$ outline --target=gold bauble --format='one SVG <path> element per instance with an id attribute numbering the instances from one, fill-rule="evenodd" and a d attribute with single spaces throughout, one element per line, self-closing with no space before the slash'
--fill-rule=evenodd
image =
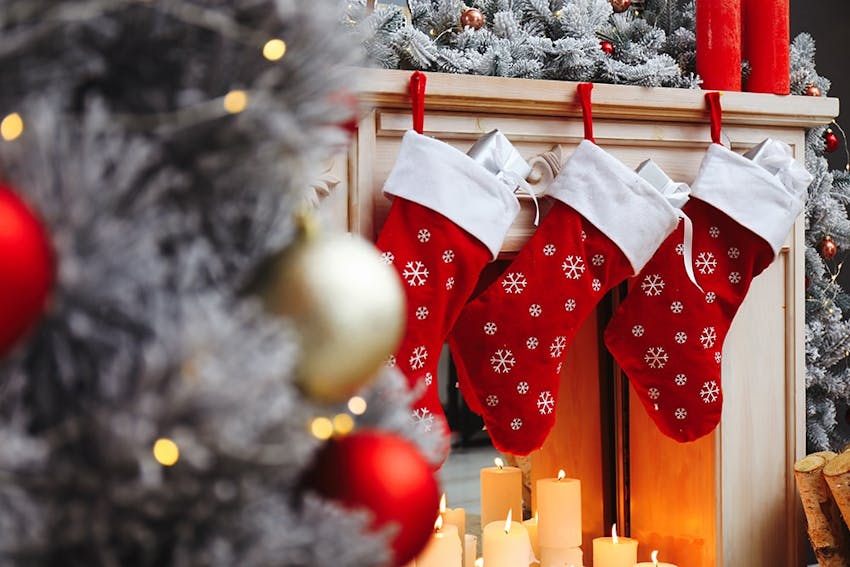
<path id="1" fill-rule="evenodd" d="M 261 294 L 269 311 L 292 319 L 302 338 L 301 355 L 296 367 L 298 384 L 310 398 L 330 403 L 343 402 L 372 379 L 381 365 L 398 347 L 404 330 L 405 312 L 404 294 L 397 272 L 384 262 L 373 244 L 358 236 L 339 234 L 324 236 L 304 234 L 291 246 L 274 259 L 261 287 Z"/>

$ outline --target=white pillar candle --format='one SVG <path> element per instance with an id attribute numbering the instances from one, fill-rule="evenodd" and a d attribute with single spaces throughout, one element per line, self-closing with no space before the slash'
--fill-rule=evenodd
<path id="1" fill-rule="evenodd" d="M 477 555 L 477 536 L 468 534 L 466 534 L 463 548 L 464 554 L 464 567 L 475 567 Z"/>
<path id="2" fill-rule="evenodd" d="M 496 467 L 487 467 L 480 470 L 480 479 L 481 525 L 486 527 L 490 523 L 496 521 L 503 521 L 510 509 L 513 518 L 522 519 L 522 474 L 519 468 L 504 465 L 501 459 L 496 458 Z"/>
<path id="3" fill-rule="evenodd" d="M 616 533 L 616 524 L 612 528 L 612 537 L 601 537 L 593 539 L 593 563 L 594 567 L 633 567 L 637 561 L 637 557 L 638 541 L 634 539 L 625 537 L 618 537 Z"/>
<path id="4" fill-rule="evenodd" d="M 442 519 L 438 517 L 434 533 L 423 551 L 416 559 L 416 567 L 461 567 L 462 559 L 462 550 L 457 528 L 453 525 L 442 525 Z"/>
<path id="5" fill-rule="evenodd" d="M 537 492 L 537 505 L 539 518 L 538 525 L 538 541 L 540 548 L 571 548 L 580 547 L 582 543 L 581 504 L 581 485 L 579 480 L 566 478 L 565 472 L 560 470 L 557 478 L 539 479 L 536 484 Z"/>
<path id="6" fill-rule="evenodd" d="M 460 537 L 463 551 L 465 550 L 464 539 L 466 532 L 466 516 L 464 508 L 458 508 L 452 509 L 447 507 L 446 495 L 444 493 L 441 498 L 439 511 L 443 519 L 443 526 L 452 525 L 457 527 L 458 534 Z"/>
<path id="7" fill-rule="evenodd" d="M 541 547 L 540 552 L 540 567 L 561 567 L 573 565 L 579 567 L 583 566 L 583 551 L 579 548 L 551 548 Z"/>
<path id="8" fill-rule="evenodd" d="M 507 521 L 492 522 L 485 526 L 483 534 L 483 558 L 485 567 L 520 567 L 528 565 L 532 551 L 527 531 L 521 522 L 511 522 L 511 514 L 509 511 Z"/>
<path id="9" fill-rule="evenodd" d="M 661 562 L 658 561 L 658 550 L 653 550 L 651 554 L 651 562 L 644 562 L 636 563 L 634 567 L 679 567 L 676 565 L 671 563 Z"/>
<path id="10" fill-rule="evenodd" d="M 528 532 L 530 541 L 535 558 L 539 560 L 540 558 L 540 551 L 538 543 L 538 517 L 535 513 L 535 517 L 525 521 L 523 523 Z"/>

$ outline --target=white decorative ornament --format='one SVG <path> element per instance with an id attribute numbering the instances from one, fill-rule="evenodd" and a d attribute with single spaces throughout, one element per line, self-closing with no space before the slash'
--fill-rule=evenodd
<path id="1" fill-rule="evenodd" d="M 676 314 L 680 314 L 683 312 L 684 306 L 682 302 L 677 301 L 672 303 L 671 304 L 670 308 L 672 313 Z"/>
<path id="2" fill-rule="evenodd" d="M 528 382 L 524 381 L 522 381 L 518 383 L 517 388 L 517 392 L 522 395 L 527 394 L 529 390 L 529 386 Z"/>
<path id="3" fill-rule="evenodd" d="M 554 408 L 554 398 L 550 391 L 543 391 L 539 396 L 536 403 L 539 411 L 541 415 L 546 415 L 551 414 Z"/>
<path id="4" fill-rule="evenodd" d="M 543 251 L 544 255 L 548 257 L 552 256 L 556 253 L 556 249 L 555 245 L 551 244 L 548 244 L 544 246 Z"/>
<path id="5" fill-rule="evenodd" d="M 711 403 L 716 402 L 719 398 L 720 390 L 715 381 L 708 381 L 704 383 L 700 392 L 700 396 L 704 403 Z"/>
<path id="6" fill-rule="evenodd" d="M 639 337 L 643 336 L 645 332 L 645 328 L 641 325 L 636 325 L 632 327 L 632 332 L 633 336 L 638 337 Z"/>
<path id="7" fill-rule="evenodd" d="M 714 346 L 717 336 L 715 328 L 712 326 L 703 328 L 700 338 L 700 342 L 704 349 L 708 349 Z"/>
<path id="8" fill-rule="evenodd" d="M 570 312 L 574 311 L 577 305 L 576 300 L 574 299 L 567 299 L 564 306 L 566 311 Z"/>
<path id="9" fill-rule="evenodd" d="M 741 281 L 741 274 L 738 272 L 732 272 L 728 277 L 730 283 L 735 284 L 739 284 Z"/>
<path id="10" fill-rule="evenodd" d="M 679 420 L 683 420 L 686 419 L 687 415 L 687 410 L 684 408 L 678 408 L 675 412 L 674 414 L 675 418 Z"/>
<path id="11" fill-rule="evenodd" d="M 687 377 L 685 374 L 681 373 L 675 376 L 674 381 L 677 386 L 682 386 L 686 385 L 687 381 Z"/>
<path id="12" fill-rule="evenodd" d="M 678 344 L 684 344 L 687 340 L 687 334 L 684 332 L 680 331 L 675 334 L 674 339 Z"/>
<path id="13" fill-rule="evenodd" d="M 422 243 L 426 243 L 430 240 L 431 236 L 431 232 L 424 228 L 419 230 L 418 235 L 418 240 Z"/>
<path id="14" fill-rule="evenodd" d="M 699 271 L 702 274 L 706 275 L 713 274 L 717 266 L 717 262 L 712 252 L 700 252 L 697 258 L 694 262 L 695 266 Z"/>
<path id="15" fill-rule="evenodd" d="M 442 255 L 442 259 L 444 263 L 452 263 L 455 257 L 455 254 L 453 250 L 445 250 Z"/>
<path id="16" fill-rule="evenodd" d="M 500 374 L 505 374 L 509 373 L 516 363 L 516 359 L 513 355 L 511 350 L 505 349 L 499 349 L 491 356 L 490 361 L 493 371 Z"/>
<path id="17" fill-rule="evenodd" d="M 483 327 L 484 333 L 491 336 L 496 334 L 497 330 L 497 325 L 493 322 L 487 322 Z"/>
<path id="18" fill-rule="evenodd" d="M 409 363 L 412 370 L 419 370 L 425 366 L 425 362 L 428 357 L 428 353 L 426 348 L 423 344 L 419 346 L 414 348 L 409 358 Z"/>
<path id="19" fill-rule="evenodd" d="M 663 369 L 665 366 L 669 358 L 665 350 L 660 346 L 658 347 L 652 347 L 648 348 L 645 354 L 644 359 L 649 368 L 654 369 Z"/>
<path id="20" fill-rule="evenodd" d="M 417 308 L 415 315 L 418 320 L 424 320 L 428 317 L 429 313 L 429 312 L 428 308 L 424 306 L 421 306 Z"/>
<path id="21" fill-rule="evenodd" d="M 665 282 L 659 274 L 647 274 L 644 278 L 641 284 L 641 288 L 647 296 L 658 296 L 662 293 L 665 286 Z"/>
<path id="22" fill-rule="evenodd" d="M 527 285 L 527 280 L 522 273 L 517 273 L 513 272 L 506 275 L 501 284 L 505 293 L 512 294 L 521 294 Z"/>
<path id="23" fill-rule="evenodd" d="M 542 311 L 542 307 L 538 304 L 532 304 L 529 308 L 529 314 L 533 317 L 538 317 L 541 315 Z"/>
<path id="24" fill-rule="evenodd" d="M 533 350 L 537 348 L 539 344 L 539 340 L 535 337 L 529 337 L 526 342 L 526 345 L 529 350 Z"/>
<path id="25" fill-rule="evenodd" d="M 549 345 L 550 355 L 553 358 L 559 358 L 565 349 L 566 345 L 566 336 L 559 336 L 554 339 L 554 341 Z"/>

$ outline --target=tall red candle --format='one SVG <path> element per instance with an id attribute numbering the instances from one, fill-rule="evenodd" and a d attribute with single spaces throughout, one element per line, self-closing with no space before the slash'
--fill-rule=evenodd
<path id="1" fill-rule="evenodd" d="M 750 62 L 751 71 L 746 83 L 746 91 L 772 93 L 783 95 L 790 93 L 790 43 L 789 0 L 742 0 L 744 4 L 743 31 L 743 42 L 744 58 Z"/>
<path id="2" fill-rule="evenodd" d="M 718 90 L 741 91 L 741 0 L 696 0 L 696 52 L 697 72 L 703 80 L 702 88 L 706 90 Z"/>

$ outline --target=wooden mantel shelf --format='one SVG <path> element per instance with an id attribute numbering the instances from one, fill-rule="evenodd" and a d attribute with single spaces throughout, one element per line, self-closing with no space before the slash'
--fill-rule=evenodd
<path id="1" fill-rule="evenodd" d="M 482 76 L 463 76 L 440 73 L 427 73 L 426 107 L 443 111 L 486 111 L 490 113 L 572 117 L 581 116 L 576 94 L 577 82 L 519 79 Z M 609 119 L 652 120 L 672 122 L 697 122 L 706 120 L 705 91 L 673 88 L 652 88 L 621 85 L 595 84 L 593 92 L 593 117 Z M 839 113 L 839 99 L 823 97 L 791 96 L 734 92 L 722 92 L 723 122 L 730 124 L 764 124 L 776 127 L 805 128 L 827 124 Z M 365 104 L 383 108 L 405 108 L 409 107 L 408 86 L 411 71 L 376 69 L 359 69 L 357 91 Z"/>

